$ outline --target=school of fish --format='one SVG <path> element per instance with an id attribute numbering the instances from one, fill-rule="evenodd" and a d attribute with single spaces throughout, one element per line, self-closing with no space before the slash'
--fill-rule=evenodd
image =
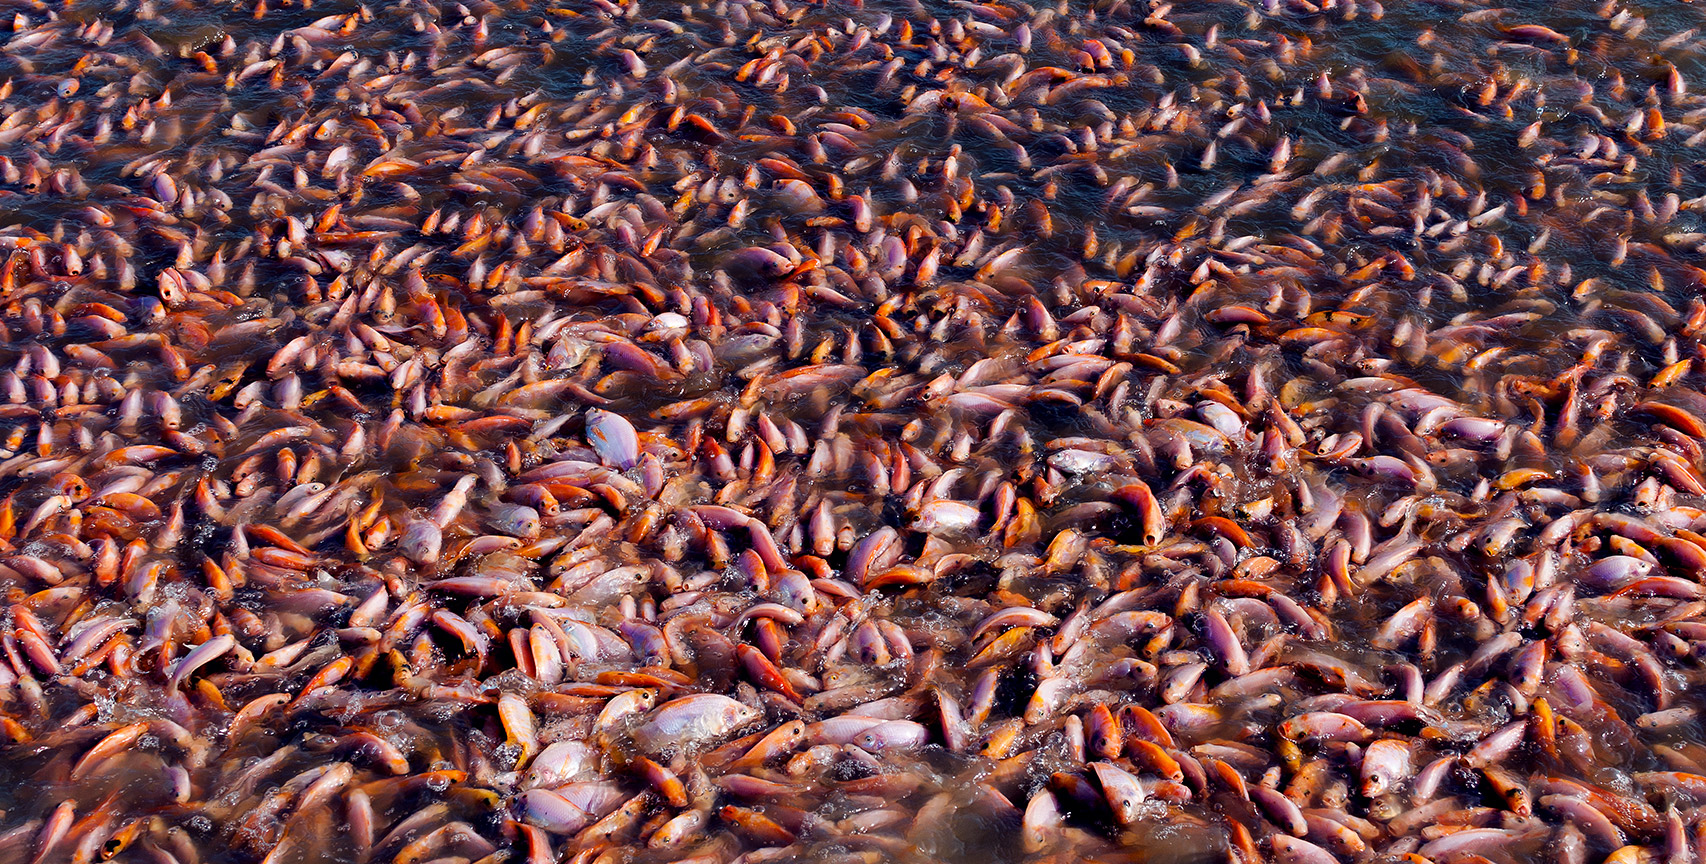
<path id="1" fill-rule="evenodd" d="M 1706 9 L 1686 3 L 1315 0 L 396 0 L 10 0 L 0 40 L 0 864 L 648 864 L 1126 862 L 1156 864 L 1706 864 L 1706 99 Z"/>

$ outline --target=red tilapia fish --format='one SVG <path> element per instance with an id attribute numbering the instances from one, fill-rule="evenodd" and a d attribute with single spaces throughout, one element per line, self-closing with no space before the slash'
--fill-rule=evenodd
<path id="1" fill-rule="evenodd" d="M 1706 461 L 1706 100 L 1706 11 L 1688 3 L 1311 0 L 820 0 L 339 1 L 17 0 L 0 40 L 0 864 L 770 864 L 1080 864 L 1706 864 Z"/>

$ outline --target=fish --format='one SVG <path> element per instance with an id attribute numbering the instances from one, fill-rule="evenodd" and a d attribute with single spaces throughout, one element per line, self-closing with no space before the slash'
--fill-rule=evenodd
<path id="1" fill-rule="evenodd" d="M 106 16 L 47 0 L 13 10 L 0 95 L 0 542 L 0 777 L 20 790 L 0 807 L 0 851 L 16 861 L 576 860 L 1134 860 L 1155 854 L 1305 864 L 1384 858 L 1685 862 L 1700 852 L 1706 764 L 1697 729 L 1706 629 L 1706 312 L 1696 33 L 1676 10 L 1605 2 L 1544 11 L 1450 2 L 1422 16 L 1372 0 L 1211 0 L 1205 4 L 901 2 L 536 3 L 115 4 Z"/>

